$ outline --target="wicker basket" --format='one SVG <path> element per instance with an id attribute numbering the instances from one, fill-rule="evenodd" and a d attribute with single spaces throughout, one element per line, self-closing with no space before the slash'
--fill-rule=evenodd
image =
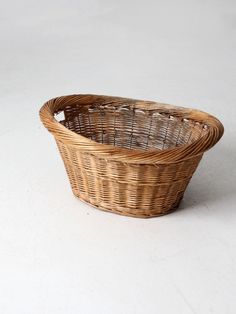
<path id="1" fill-rule="evenodd" d="M 44 104 L 40 111 L 40 116 L 44 125 L 54 136 L 63 159 L 73 192 L 79 198 L 103 210 L 125 215 L 139 217 L 149 217 L 167 214 L 177 208 L 183 196 L 185 190 L 205 151 L 212 147 L 222 137 L 224 129 L 222 125 L 215 117 L 200 111 L 172 106 L 160 103 L 115 97 L 92 95 L 73 95 L 55 98 Z M 59 114 L 64 117 L 59 122 L 55 117 Z"/>

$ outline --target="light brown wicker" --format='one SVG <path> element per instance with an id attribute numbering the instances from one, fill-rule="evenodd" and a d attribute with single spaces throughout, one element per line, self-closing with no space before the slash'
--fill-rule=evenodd
<path id="1" fill-rule="evenodd" d="M 55 98 L 44 104 L 40 111 L 40 116 L 44 125 L 54 136 L 63 159 L 73 192 L 79 198 L 101 209 L 125 215 L 139 217 L 149 217 L 163 215 L 172 211 L 177 207 L 183 196 L 185 190 L 202 157 L 203 153 L 214 145 L 222 137 L 224 129 L 219 120 L 209 114 L 196 110 L 172 106 L 155 102 L 138 100 L 116 97 L 93 95 L 71 95 Z M 56 115 L 62 112 L 63 117 L 61 121 L 56 120 Z"/>

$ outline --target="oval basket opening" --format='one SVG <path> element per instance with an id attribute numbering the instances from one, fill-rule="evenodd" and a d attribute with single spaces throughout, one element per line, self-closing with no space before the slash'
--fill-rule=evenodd
<path id="1" fill-rule="evenodd" d="M 99 143 L 136 150 L 166 150 L 183 145 L 192 143 L 208 132 L 208 128 L 206 124 L 201 123 L 188 119 L 184 119 L 178 116 L 174 116 L 159 110 L 143 108 L 137 108 L 134 104 L 110 105 L 91 104 L 82 106 L 74 104 L 66 106 L 62 112 L 58 113 L 58 121 L 70 130 L 74 132 Z M 62 121 L 59 117 L 63 116 Z"/>

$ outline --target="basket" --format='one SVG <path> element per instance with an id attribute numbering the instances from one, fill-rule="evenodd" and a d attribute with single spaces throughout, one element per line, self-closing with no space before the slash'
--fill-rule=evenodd
<path id="1" fill-rule="evenodd" d="M 177 208 L 182 198 L 186 188 L 201 159 L 204 152 L 212 147 L 222 137 L 224 129 L 219 120 L 209 114 L 196 110 L 172 106 L 150 101 L 145 101 L 116 97 L 93 95 L 70 95 L 52 99 L 45 103 L 40 111 L 40 117 L 45 127 L 54 135 L 67 172 L 73 193 L 82 200 L 100 209 L 124 215 L 138 217 L 150 217 L 168 214 Z M 57 114 L 60 120 L 56 119 Z"/>

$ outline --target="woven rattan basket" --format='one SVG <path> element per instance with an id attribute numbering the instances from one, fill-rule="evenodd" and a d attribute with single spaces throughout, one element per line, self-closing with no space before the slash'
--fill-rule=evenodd
<path id="1" fill-rule="evenodd" d="M 136 100 L 118 97 L 91 95 L 73 95 L 55 98 L 44 104 L 40 111 L 40 116 L 44 125 L 54 136 L 63 159 L 73 192 L 79 198 L 101 209 L 125 215 L 139 217 L 149 217 L 167 214 L 177 208 L 183 196 L 185 190 L 202 157 L 203 153 L 214 145 L 223 136 L 223 126 L 216 118 L 208 114 L 197 110 L 182 108 L 154 102 Z M 55 116 L 60 113 L 57 117 L 62 117 L 60 122 Z"/>

